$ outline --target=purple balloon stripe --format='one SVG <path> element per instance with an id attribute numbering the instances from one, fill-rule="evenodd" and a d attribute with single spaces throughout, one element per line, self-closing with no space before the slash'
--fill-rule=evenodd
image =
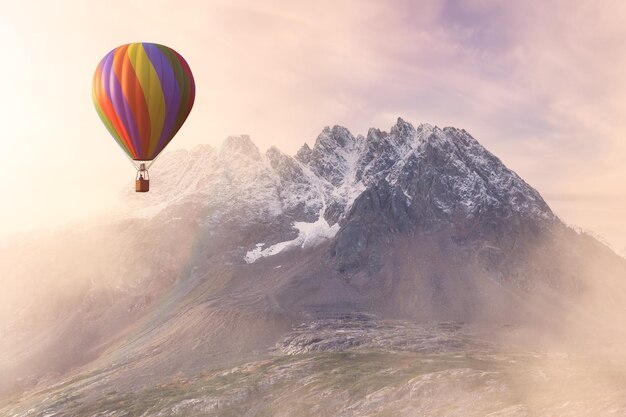
<path id="1" fill-rule="evenodd" d="M 118 78 L 113 68 L 115 55 L 115 50 L 105 57 L 103 64 L 103 72 L 104 88 L 120 120 L 124 126 L 130 137 L 133 148 L 134 154 L 138 156 L 141 154 L 141 150 L 138 130 L 130 107 L 124 95 Z"/>
<path id="2" fill-rule="evenodd" d="M 133 148 L 138 159 L 143 159 L 148 157 L 142 154 L 141 139 L 132 109 L 124 94 L 120 80 L 114 69 L 115 63 L 114 57 L 111 61 L 111 67 L 109 77 L 110 82 L 108 90 L 111 96 L 111 101 L 115 109 L 126 129 L 130 137 Z M 121 79 L 125 79 L 125 70 L 133 70 L 132 65 L 122 65 L 122 72 L 120 75 Z M 124 59 L 124 57 L 118 54 L 118 59 Z"/>
<path id="3" fill-rule="evenodd" d="M 165 110 L 165 117 L 164 122 L 158 143 L 154 150 L 152 157 L 155 157 L 167 145 L 167 141 L 170 137 L 176 121 L 180 99 L 180 89 L 169 59 L 165 56 L 156 44 L 143 43 L 143 47 L 158 75 L 160 81 L 166 107 Z"/>
<path id="4" fill-rule="evenodd" d="M 113 50 L 104 57 L 102 61 L 102 79 L 104 90 L 113 106 L 113 108 L 122 124 L 130 137 L 132 149 L 132 153 L 137 154 L 137 149 L 128 125 L 127 119 L 124 110 L 123 106 L 120 102 L 123 98 L 123 94 L 119 94 L 115 89 L 114 85 L 118 82 L 113 69 L 115 50 Z"/>
<path id="5" fill-rule="evenodd" d="M 119 93 L 121 103 L 127 122 L 126 126 L 130 134 L 133 145 L 136 150 L 137 159 L 144 159 L 148 156 L 143 154 L 142 141 L 134 114 L 133 108 L 131 107 L 124 94 L 120 80 L 127 80 L 127 71 L 135 71 L 130 61 L 121 64 L 121 75 L 118 77 L 114 70 L 112 75 L 115 82 L 113 84 L 115 93 Z M 129 57 L 127 57 L 128 51 L 128 47 L 122 56 L 118 54 L 118 59 L 123 61 Z"/>

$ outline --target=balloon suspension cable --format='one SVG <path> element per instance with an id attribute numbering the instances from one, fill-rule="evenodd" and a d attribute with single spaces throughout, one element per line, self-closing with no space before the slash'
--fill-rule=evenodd
<path id="1" fill-rule="evenodd" d="M 147 165 L 146 169 L 150 169 L 150 168 L 156 161 L 160 156 L 162 154 L 160 153 Z"/>
<path id="2" fill-rule="evenodd" d="M 139 171 L 139 167 L 138 162 L 133 159 L 125 152 L 124 153 L 125 155 L 131 163 L 136 170 Z"/>
<path id="3" fill-rule="evenodd" d="M 126 156 L 137 171 L 141 171 L 141 164 L 145 164 L 145 162 L 141 161 L 137 161 L 133 159 L 128 155 L 125 153 Z M 150 169 L 151 167 L 156 161 L 160 156 L 162 154 L 158 154 L 156 158 L 149 162 L 145 167 L 146 171 Z"/>

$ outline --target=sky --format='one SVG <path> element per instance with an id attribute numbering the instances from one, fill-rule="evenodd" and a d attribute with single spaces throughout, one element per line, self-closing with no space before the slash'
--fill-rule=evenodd
<path id="1" fill-rule="evenodd" d="M 620 1 L 554 0 L 505 1 L 489 0 L 366 0 L 302 1 L 216 0 L 194 1 L 14 1 L 0 0 L 0 41 L 3 52 L 0 80 L 0 237 L 61 225 L 111 210 L 119 201 L 122 187 L 128 187 L 135 171 L 100 121 L 91 102 L 91 82 L 96 65 L 108 51 L 121 44 L 138 41 L 157 42 L 178 50 L 190 64 L 196 81 L 197 93 L 194 109 L 168 150 L 207 144 L 217 146 L 230 134 L 249 134 L 262 151 L 273 145 L 292 155 L 305 141 L 312 145 L 324 125 L 344 125 L 355 134 L 365 134 L 370 126 L 388 130 L 399 115 L 416 125 L 422 122 L 465 129 L 539 191 L 562 220 L 597 234 L 619 252 L 626 252 L 626 223 L 622 216 L 626 209 L 626 143 L 624 135 L 626 125 L 626 4 Z"/>

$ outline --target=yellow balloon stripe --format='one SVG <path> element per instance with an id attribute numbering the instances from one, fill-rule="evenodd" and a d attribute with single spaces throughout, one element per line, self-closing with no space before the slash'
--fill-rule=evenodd
<path id="1" fill-rule="evenodd" d="M 158 144 L 162 131 L 165 119 L 165 100 L 158 75 L 143 47 L 141 43 L 131 44 L 128 50 L 128 54 L 144 94 L 148 108 L 150 120 L 151 132 L 149 143 L 148 155 L 152 154 Z"/>

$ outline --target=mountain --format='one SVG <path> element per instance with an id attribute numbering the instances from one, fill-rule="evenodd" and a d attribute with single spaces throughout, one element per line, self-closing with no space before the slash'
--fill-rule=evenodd
<path id="1" fill-rule="evenodd" d="M 151 386 L 179 377 L 266 356 L 277 343 L 289 345 L 294 325 L 360 314 L 380 320 L 394 320 L 427 326 L 451 322 L 492 335 L 506 333 L 518 343 L 528 331 L 564 339 L 574 322 L 578 330 L 591 331 L 616 322 L 614 311 L 623 302 L 626 261 L 591 237 L 567 227 L 550 209 L 541 195 L 464 130 L 423 124 L 416 127 L 401 119 L 387 132 L 371 128 L 365 136 L 355 136 L 342 126 L 325 127 L 311 147 L 305 143 L 293 157 L 273 147 L 262 154 L 248 136 L 229 136 L 219 149 L 205 146 L 163 154 L 151 171 L 151 192 L 144 195 L 127 192 L 128 207 L 113 220 L 1 243 L 0 280 L 5 291 L 0 309 L 0 371 L 5 376 L 0 391 L 6 394 L 44 388 L 68 376 L 119 391 Z M 302 338 L 296 347 L 285 348 L 287 352 L 301 352 Z M 306 345 L 317 336 L 308 334 Z"/>

